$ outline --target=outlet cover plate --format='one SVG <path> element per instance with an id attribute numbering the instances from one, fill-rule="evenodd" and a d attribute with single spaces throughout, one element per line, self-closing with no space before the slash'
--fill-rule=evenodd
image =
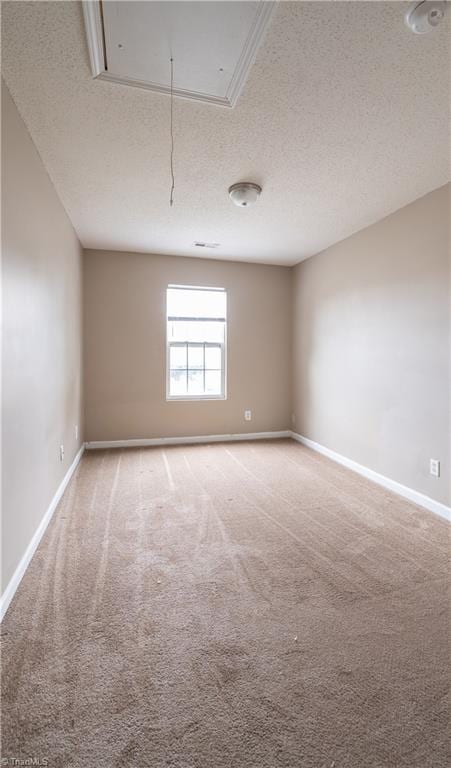
<path id="1" fill-rule="evenodd" d="M 430 474 L 435 477 L 440 477 L 440 461 L 436 459 L 430 459 Z"/>

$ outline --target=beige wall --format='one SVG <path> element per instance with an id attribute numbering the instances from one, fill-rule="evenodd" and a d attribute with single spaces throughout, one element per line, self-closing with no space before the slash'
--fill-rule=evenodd
<path id="1" fill-rule="evenodd" d="M 297 432 L 382 474 L 444 503 L 450 504 L 450 309 L 449 186 L 435 191 L 379 222 L 300 264 L 294 269 L 293 408 Z M 438 480 L 429 475 L 429 458 L 440 458 L 442 473 Z"/>
<path id="2" fill-rule="evenodd" d="M 84 257 L 84 285 L 86 437 L 89 441 L 283 430 L 289 427 L 291 391 L 290 360 L 291 348 L 291 274 L 288 268 L 190 258 L 88 250 Z M 166 402 L 166 325 L 165 321 L 166 289 L 169 283 L 225 287 L 228 293 L 227 401 Z M 244 409 L 252 409 L 252 422 L 244 421 Z"/>
<path id="3" fill-rule="evenodd" d="M 3 301 L 2 366 L 2 592 L 7 585 L 81 444 L 81 247 L 27 131 L 6 88 L 2 82 L 2 297 Z M 62 443 L 66 446 L 64 463 L 59 460 L 59 448 Z M 75 440 L 75 424 L 80 428 L 80 438 Z"/>

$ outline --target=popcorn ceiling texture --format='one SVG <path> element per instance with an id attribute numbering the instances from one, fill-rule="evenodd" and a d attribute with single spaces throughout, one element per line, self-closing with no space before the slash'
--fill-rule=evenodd
<path id="1" fill-rule="evenodd" d="M 319 251 L 449 181 L 449 20 L 428 36 L 415 36 L 404 25 L 405 2 L 282 2 L 277 6 L 237 107 L 233 110 L 177 99 L 175 103 L 175 206 L 169 208 L 169 99 L 165 96 L 92 79 L 79 2 L 4 2 L 3 7 L 3 74 L 84 247 L 202 256 L 191 244 L 196 240 L 221 242 L 213 257 L 292 264 Z M 244 178 L 261 184 L 264 192 L 254 209 L 244 211 L 233 207 L 227 196 L 228 185 Z"/>
<path id="2" fill-rule="evenodd" d="M 90 452 L 86 453 L 26 573 L 2 625 L 2 756 L 48 758 L 49 768 L 434 768 L 449 768 L 448 690 L 449 606 L 447 591 L 447 523 L 292 441 Z"/>

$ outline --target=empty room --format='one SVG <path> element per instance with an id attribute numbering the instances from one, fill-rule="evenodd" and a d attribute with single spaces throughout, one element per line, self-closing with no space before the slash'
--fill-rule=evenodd
<path id="1" fill-rule="evenodd" d="M 1 3 L 2 55 L 1 159 L 2 311 L 1 765 L 78 768 L 447 768 L 451 763 L 449 685 L 451 622 L 449 582 L 451 501 L 451 163 L 451 9 L 448 2 L 172 0 L 6 0 Z"/>

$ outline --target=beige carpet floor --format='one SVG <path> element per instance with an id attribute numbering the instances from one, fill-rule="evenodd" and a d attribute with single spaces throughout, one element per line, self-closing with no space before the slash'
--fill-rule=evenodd
<path id="1" fill-rule="evenodd" d="M 147 767 L 154 768 L 441 768 L 451 765 L 446 735 L 449 650 L 449 595 L 446 590 L 448 537 L 447 523 L 289 440 L 283 441 L 87 452 L 34 557 L 2 625 L 3 757 L 48 759 L 48 766 L 83 768 Z"/>

